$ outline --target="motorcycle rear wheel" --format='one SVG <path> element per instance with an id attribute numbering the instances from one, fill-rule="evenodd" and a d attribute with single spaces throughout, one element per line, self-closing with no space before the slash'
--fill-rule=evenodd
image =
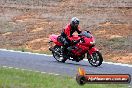
<path id="1" fill-rule="evenodd" d="M 52 52 L 54 58 L 59 62 L 63 62 L 63 63 L 67 60 L 63 58 L 62 50 L 61 46 L 59 46 L 55 45 L 54 48 L 54 50 L 59 53 L 60 53 L 60 55 L 56 54 L 57 53 Z"/>

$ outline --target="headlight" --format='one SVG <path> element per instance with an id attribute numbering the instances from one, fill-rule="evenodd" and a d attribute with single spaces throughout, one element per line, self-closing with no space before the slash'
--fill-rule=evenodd
<path id="1" fill-rule="evenodd" d="M 96 44 L 95 43 L 95 41 L 89 43 L 92 45 Z"/>

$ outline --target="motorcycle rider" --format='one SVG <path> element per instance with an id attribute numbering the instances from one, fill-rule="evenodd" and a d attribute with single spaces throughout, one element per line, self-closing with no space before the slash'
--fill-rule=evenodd
<path id="1" fill-rule="evenodd" d="M 66 25 L 66 26 L 63 30 L 61 34 L 61 39 L 64 47 L 63 50 L 63 58 L 67 59 L 69 57 L 66 57 L 67 52 L 67 48 L 70 46 L 71 42 L 71 38 L 73 33 L 76 32 L 79 34 L 81 33 L 80 27 L 79 26 L 79 22 L 80 22 L 78 18 L 77 17 L 73 17 L 70 22 L 70 23 Z"/>

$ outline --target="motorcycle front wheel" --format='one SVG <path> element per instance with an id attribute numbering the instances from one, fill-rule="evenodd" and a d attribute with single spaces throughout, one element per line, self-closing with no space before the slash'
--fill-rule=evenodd
<path id="1" fill-rule="evenodd" d="M 97 51 L 93 53 L 92 52 L 92 56 L 90 60 L 89 61 L 89 62 L 92 66 L 97 67 L 101 65 L 103 61 L 103 59 L 102 54 L 98 51 Z"/>

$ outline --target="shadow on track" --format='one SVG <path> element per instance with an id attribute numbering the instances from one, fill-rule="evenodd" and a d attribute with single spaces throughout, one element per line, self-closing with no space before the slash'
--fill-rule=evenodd
<path id="1" fill-rule="evenodd" d="M 91 66 L 89 63 L 85 64 L 87 63 L 74 62 L 66 62 L 64 63 L 56 61 L 53 61 L 51 62 L 58 63 L 71 66 L 75 66 L 84 67 L 97 68 L 104 68 L 102 66 L 96 67 Z"/>

